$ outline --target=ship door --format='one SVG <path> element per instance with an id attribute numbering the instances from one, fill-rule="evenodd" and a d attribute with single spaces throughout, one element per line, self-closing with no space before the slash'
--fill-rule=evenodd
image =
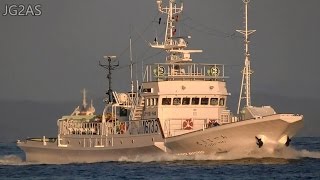
<path id="1" fill-rule="evenodd" d="M 117 116 L 118 120 L 123 121 L 128 121 L 129 117 L 129 114 L 127 109 L 123 107 L 117 107 L 117 111 L 116 109 L 117 113 Z"/>

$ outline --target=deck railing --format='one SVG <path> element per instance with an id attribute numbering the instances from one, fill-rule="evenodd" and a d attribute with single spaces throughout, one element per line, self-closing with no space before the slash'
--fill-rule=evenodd
<path id="1" fill-rule="evenodd" d="M 225 111 L 227 112 L 225 112 L 221 114 L 219 119 L 207 118 L 174 118 L 165 120 L 163 130 L 165 136 L 168 137 L 175 136 L 189 132 L 193 131 L 202 130 L 225 124 L 233 123 L 238 121 L 239 120 L 235 118 L 230 115 L 230 112 Z"/>
<path id="2" fill-rule="evenodd" d="M 101 133 L 101 123 L 95 122 L 90 122 L 72 121 L 73 122 L 67 121 L 59 121 L 59 134 L 70 135 L 68 134 L 86 135 L 91 135 L 95 134 L 100 135 Z"/>
<path id="3" fill-rule="evenodd" d="M 222 80 L 228 78 L 225 74 L 225 65 L 217 64 L 210 64 L 190 63 L 156 63 L 158 64 L 147 65 L 145 71 L 144 75 L 143 82 L 161 81 L 165 81 L 188 80 L 200 80 L 207 81 L 218 80 Z"/>

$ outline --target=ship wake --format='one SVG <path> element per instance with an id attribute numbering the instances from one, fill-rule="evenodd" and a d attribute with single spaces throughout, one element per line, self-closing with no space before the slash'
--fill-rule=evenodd
<path id="1" fill-rule="evenodd" d="M 0 156 L 0 165 L 21 165 L 25 164 L 25 163 L 22 158 L 16 155 L 3 155 L 5 156 Z"/>
<path id="2" fill-rule="evenodd" d="M 301 150 L 297 150 L 293 148 L 283 148 L 275 151 L 271 151 L 267 149 L 257 149 L 252 151 L 239 149 L 224 153 L 212 154 L 183 155 L 174 155 L 170 154 L 156 155 L 140 155 L 133 158 L 129 158 L 125 156 L 123 156 L 117 161 L 122 162 L 140 162 L 144 163 L 153 162 L 176 162 L 183 161 L 194 162 L 205 161 L 211 163 L 218 163 L 249 164 L 253 163 L 264 164 L 272 164 L 287 163 L 291 160 L 297 160 L 307 158 L 316 159 L 320 159 L 320 151 L 311 151 L 303 149 Z M 38 163 L 32 163 L 24 161 L 23 158 L 17 155 L 5 155 L 0 157 L 0 165 L 11 165 L 15 166 L 24 165 L 29 165 L 40 164 Z"/>
<path id="3" fill-rule="evenodd" d="M 36 164 L 38 163 L 33 163 L 27 162 L 21 157 L 15 154 L 11 154 L 13 155 L 8 155 L 0 156 L 0 165 L 11 165 L 15 166 L 24 165 L 29 165 Z"/>
<path id="4" fill-rule="evenodd" d="M 293 148 L 285 148 L 272 151 L 265 149 L 259 149 L 248 151 L 250 150 L 234 150 L 226 153 L 210 154 L 186 155 L 172 155 L 168 154 L 155 156 L 141 155 L 143 156 L 137 156 L 134 158 L 129 158 L 124 156 L 119 159 L 120 162 L 159 162 L 182 161 L 209 161 L 233 163 L 233 162 L 238 163 L 285 163 L 291 160 L 295 160 L 307 158 L 320 159 L 320 152 L 316 151 L 309 151 L 304 149 L 302 150 L 297 150 Z"/>

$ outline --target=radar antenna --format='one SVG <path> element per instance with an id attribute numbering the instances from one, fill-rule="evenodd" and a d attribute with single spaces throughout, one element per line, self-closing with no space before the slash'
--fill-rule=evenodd
<path id="1" fill-rule="evenodd" d="M 116 61 L 113 60 L 117 57 L 115 56 L 104 56 L 104 60 L 105 58 L 108 62 L 108 64 L 102 64 L 99 60 L 99 66 L 100 66 L 106 69 L 108 72 L 107 78 L 109 83 L 109 88 L 107 92 L 106 93 L 108 96 L 108 101 L 106 102 L 111 103 L 115 102 L 113 100 L 112 82 L 112 71 L 116 69 L 115 68 L 119 66 L 119 60 L 116 65 L 112 64 Z"/>
<path id="2" fill-rule="evenodd" d="M 248 5 L 250 2 L 250 0 L 242 0 L 245 6 L 245 30 L 238 30 L 236 31 L 244 35 L 245 54 L 245 65 L 242 71 L 242 80 L 240 93 L 237 112 L 239 115 L 240 110 L 241 102 L 244 98 L 246 101 L 246 107 L 251 106 L 251 75 L 253 72 L 251 69 L 250 60 L 249 45 L 250 41 L 249 40 L 249 36 L 255 32 L 257 31 L 255 30 L 248 30 Z"/>
<path id="3" fill-rule="evenodd" d="M 150 46 L 154 48 L 165 49 L 168 54 L 166 61 L 170 63 L 176 63 L 187 62 L 192 61 L 190 54 L 193 53 L 202 52 L 202 50 L 187 50 L 183 48 L 186 48 L 188 44 L 185 39 L 188 38 L 192 38 L 189 36 L 185 37 L 179 36 L 181 37 L 175 36 L 177 30 L 176 28 L 176 24 L 179 20 L 179 15 L 183 10 L 183 4 L 181 1 L 180 5 L 182 6 L 178 7 L 177 6 L 176 0 L 168 0 L 168 6 L 163 8 L 163 4 L 162 0 L 157 0 L 158 10 L 160 12 L 167 15 L 166 28 L 164 41 L 163 43 L 159 43 L 156 37 L 154 43 L 150 43 Z M 159 24 L 161 24 L 161 17 L 159 20 Z"/>

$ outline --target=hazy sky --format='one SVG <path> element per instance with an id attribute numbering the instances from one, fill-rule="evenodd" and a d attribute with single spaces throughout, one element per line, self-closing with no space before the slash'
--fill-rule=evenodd
<path id="1" fill-rule="evenodd" d="M 142 58 L 147 63 L 164 62 L 164 54 L 153 56 L 159 51 L 150 49 L 145 41 L 153 41 L 156 33 L 161 34 L 165 25 L 159 26 L 156 22 L 160 16 L 157 11 L 155 0 L 75 0 L 71 1 L 53 0 L 18 1 L 0 0 L 0 7 L 0 99 L 13 100 L 58 101 L 69 101 L 78 100 L 80 90 L 85 87 L 93 97 L 102 97 L 107 87 L 105 71 L 97 65 L 104 55 L 114 55 L 119 56 L 120 66 L 129 65 L 129 52 L 124 50 L 128 47 L 130 33 L 135 40 L 133 44 L 134 61 L 138 62 L 138 66 L 140 72 Z M 320 37 L 319 33 L 320 21 L 320 0 L 252 0 L 250 4 L 249 17 L 250 28 L 258 30 L 251 39 L 251 46 L 252 64 L 254 71 L 252 86 L 254 92 L 274 94 L 292 97 L 311 97 L 320 98 L 319 67 L 320 69 L 319 47 Z M 194 62 L 219 63 L 230 65 L 228 72 L 230 77 L 228 81 L 229 91 L 238 93 L 240 85 L 240 71 L 243 64 L 243 49 L 242 40 L 238 34 L 234 34 L 236 29 L 243 29 L 243 5 L 241 0 L 184 0 L 185 10 L 179 26 L 181 35 L 191 35 L 190 48 L 203 49 L 205 53 L 193 55 Z M 42 15 L 37 17 L 2 16 L 6 5 L 17 4 L 41 4 Z M 115 71 L 114 90 L 129 90 L 129 68 L 125 67 Z M 141 80 L 141 71 L 138 76 Z"/>

